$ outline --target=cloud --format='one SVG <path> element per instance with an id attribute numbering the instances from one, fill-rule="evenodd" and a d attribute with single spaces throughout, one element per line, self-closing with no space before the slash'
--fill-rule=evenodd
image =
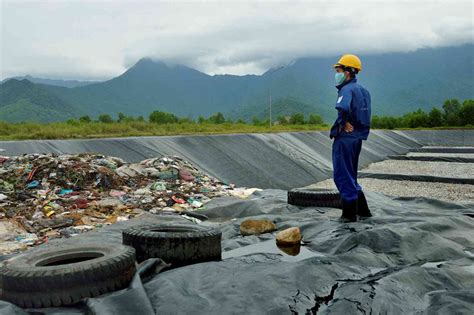
<path id="1" fill-rule="evenodd" d="M 424 47 L 438 47 L 473 43 L 472 3 L 467 1 L 380 1 L 252 2 L 196 2 L 192 3 L 162 2 L 103 1 L 89 2 L 21 2 L 3 1 L 1 16 L 1 77 L 25 74 L 53 77 L 99 79 L 110 78 L 121 73 L 142 57 L 151 57 L 170 63 L 184 64 L 210 74 L 224 73 L 241 74 L 253 73 L 260 74 L 269 68 L 301 57 L 316 56 L 336 56 L 346 52 L 369 54 L 389 52 L 411 51 Z"/>

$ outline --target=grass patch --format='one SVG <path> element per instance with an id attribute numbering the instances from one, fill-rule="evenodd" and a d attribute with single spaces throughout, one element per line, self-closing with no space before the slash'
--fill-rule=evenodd
<path id="1" fill-rule="evenodd" d="M 54 139 L 73 139 L 141 136 L 189 135 L 227 134 L 240 133 L 261 133 L 295 131 L 307 131 L 328 130 L 327 125 L 275 125 L 271 127 L 268 126 L 234 123 L 213 124 L 207 123 L 200 124 L 194 123 L 182 123 L 160 124 L 141 121 L 114 123 L 86 122 L 75 122 L 59 122 L 42 124 L 40 123 L 8 123 L 0 122 L 0 140 Z"/>
<path id="2" fill-rule="evenodd" d="M 160 124 L 143 121 L 121 122 L 106 123 L 98 122 L 84 122 L 72 121 L 74 122 L 34 123 L 10 123 L 0 122 L 0 140 L 19 140 L 42 139 L 77 139 L 144 136 L 190 135 L 232 134 L 249 133 L 303 132 L 314 131 L 329 131 L 328 125 L 296 124 L 298 125 L 275 125 L 270 128 L 268 125 L 256 125 L 240 123 L 224 123 L 220 124 L 204 123 L 180 123 Z M 474 129 L 474 125 L 463 127 L 445 127 L 423 128 L 398 128 L 396 129 L 411 130 Z"/>

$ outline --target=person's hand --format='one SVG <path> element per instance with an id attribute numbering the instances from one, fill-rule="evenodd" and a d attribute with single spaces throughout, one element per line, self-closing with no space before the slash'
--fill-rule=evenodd
<path id="1" fill-rule="evenodd" d="M 344 131 L 349 133 L 353 131 L 354 130 L 352 125 L 348 122 L 346 122 L 344 127 Z"/>

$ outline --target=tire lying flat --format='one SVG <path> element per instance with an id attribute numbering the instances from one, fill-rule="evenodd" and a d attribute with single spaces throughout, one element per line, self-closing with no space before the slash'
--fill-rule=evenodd
<path id="1" fill-rule="evenodd" d="M 326 207 L 337 208 L 342 209 L 342 204 L 339 192 L 335 191 L 321 191 L 301 190 L 296 189 L 288 191 L 287 200 L 288 204 L 299 206 L 308 207 Z"/>
<path id="2" fill-rule="evenodd" d="M 221 260 L 221 239 L 222 233 L 214 228 L 206 227 L 198 225 L 176 225 L 163 224 L 159 225 L 150 225 L 133 227 L 122 232 L 124 245 L 129 245 L 135 248 L 138 262 L 151 258 L 160 258 L 166 262 L 171 263 L 173 267 L 187 265 L 201 262 Z"/>
<path id="3" fill-rule="evenodd" d="M 130 282 L 136 270 L 135 263 L 135 249 L 119 244 L 112 245 L 101 245 L 59 246 L 30 253 L 26 253 L 9 259 L 0 269 L 0 274 L 3 290 L 1 298 L 12 303 L 24 308 L 32 308 L 71 305 L 87 297 L 94 297 L 109 292 L 125 288 Z"/>

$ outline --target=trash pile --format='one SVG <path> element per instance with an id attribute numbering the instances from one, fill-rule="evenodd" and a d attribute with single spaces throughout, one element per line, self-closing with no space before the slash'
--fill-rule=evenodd
<path id="1" fill-rule="evenodd" d="M 0 254 L 8 253 L 46 242 L 51 238 L 69 237 L 109 224 L 130 219 L 145 212 L 156 213 L 167 211 L 182 213 L 204 208 L 205 204 L 215 197 L 228 196 L 247 197 L 257 189 L 236 188 L 231 184 L 224 183 L 203 173 L 190 163 L 176 156 L 148 159 L 134 164 L 128 163 L 118 158 L 95 154 L 86 153 L 75 155 L 33 154 L 14 157 L 0 157 Z"/>

